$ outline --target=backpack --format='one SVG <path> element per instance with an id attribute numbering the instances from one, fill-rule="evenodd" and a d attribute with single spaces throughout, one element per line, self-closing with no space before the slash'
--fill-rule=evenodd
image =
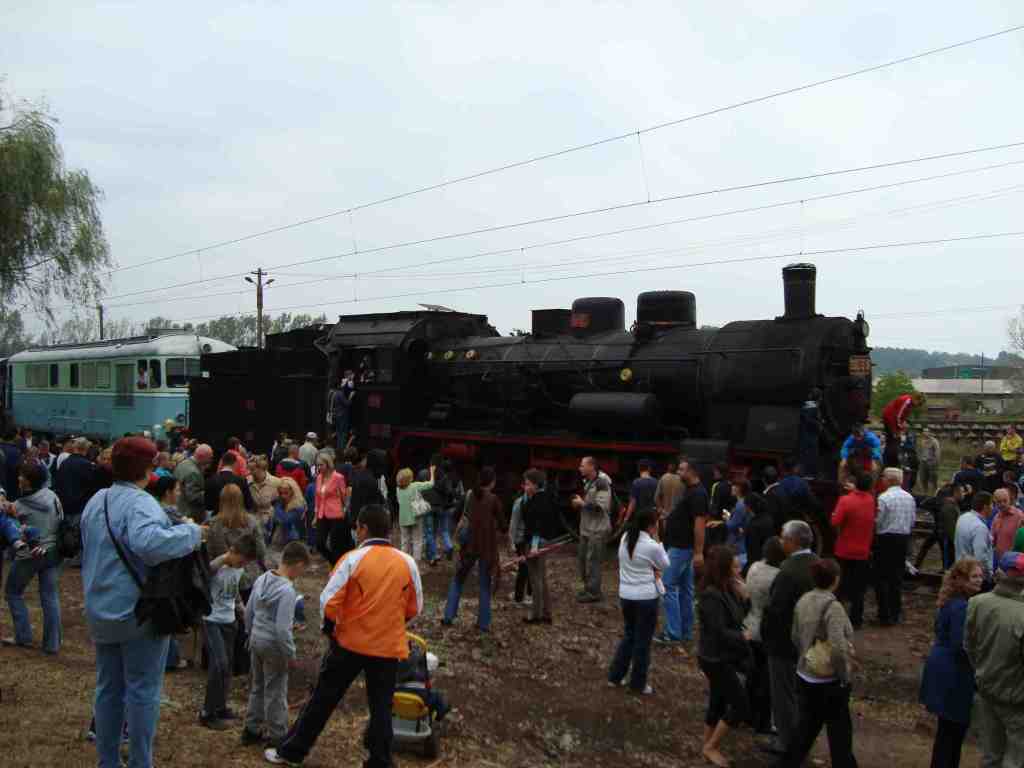
<path id="1" fill-rule="evenodd" d="M 80 522 L 80 517 L 70 518 L 64 515 L 59 498 L 55 498 L 58 520 L 58 525 L 56 535 L 56 550 L 61 559 L 72 559 L 78 557 L 82 550 L 82 536 Z"/>
<path id="2" fill-rule="evenodd" d="M 140 593 L 134 609 L 137 624 L 141 626 L 150 621 L 157 636 L 181 634 L 201 625 L 202 619 L 212 611 L 211 588 L 211 576 L 204 543 L 199 553 L 193 552 L 183 557 L 169 560 L 150 567 L 148 580 L 144 584 L 125 556 L 122 546 L 115 536 L 110 525 L 107 498 L 104 497 L 104 512 L 108 533 L 121 560 L 139 589 Z"/>

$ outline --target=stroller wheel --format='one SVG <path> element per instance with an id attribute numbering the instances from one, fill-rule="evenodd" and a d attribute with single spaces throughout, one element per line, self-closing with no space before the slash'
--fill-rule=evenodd
<path id="1" fill-rule="evenodd" d="M 424 741 L 423 750 L 424 757 L 428 759 L 437 759 L 440 755 L 440 733 L 439 724 L 435 721 L 430 722 L 431 732 L 430 736 Z"/>

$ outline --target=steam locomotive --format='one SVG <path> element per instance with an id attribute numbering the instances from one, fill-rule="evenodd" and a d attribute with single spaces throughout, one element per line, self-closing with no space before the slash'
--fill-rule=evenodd
<path id="1" fill-rule="evenodd" d="M 815 312 L 816 267 L 797 263 L 783 268 L 785 313 L 773 319 L 732 322 L 720 328 L 697 327 L 695 294 L 683 291 L 651 291 L 638 296 L 635 326 L 625 329 L 625 306 L 619 298 L 577 298 L 570 309 L 534 309 L 530 334 L 501 337 L 484 316 L 442 310 L 344 316 L 314 343 L 327 359 L 327 383 L 336 384 L 347 369 L 356 372 L 358 394 L 353 403 L 353 429 L 362 447 L 387 449 L 399 466 L 423 466 L 436 451 L 471 465 L 493 464 L 510 472 L 509 484 L 528 465 L 571 474 L 582 455 L 594 455 L 607 473 L 623 481 L 633 475 L 639 458 L 662 462 L 681 453 L 704 466 L 723 461 L 753 471 L 788 456 L 799 458 L 804 474 L 834 483 L 839 445 L 854 423 L 867 419 L 871 388 L 869 330 L 864 318 L 825 317 Z"/>

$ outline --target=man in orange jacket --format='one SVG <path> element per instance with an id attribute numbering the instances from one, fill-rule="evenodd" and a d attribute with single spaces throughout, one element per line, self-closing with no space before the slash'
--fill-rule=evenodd
<path id="1" fill-rule="evenodd" d="M 391 705 L 398 662 L 409 656 L 405 631 L 406 623 L 418 615 L 423 607 L 422 585 L 415 561 L 389 543 L 390 519 L 388 512 L 379 505 L 368 505 L 360 511 L 356 530 L 359 546 L 338 561 L 320 598 L 325 633 L 330 637 L 330 647 L 322 662 L 315 689 L 282 742 L 264 753 L 266 760 L 272 764 L 299 766 L 312 748 L 331 715 L 354 680 L 363 672 L 365 678 L 370 718 L 368 736 L 369 756 L 363 768 L 390 768 L 392 733 Z"/>

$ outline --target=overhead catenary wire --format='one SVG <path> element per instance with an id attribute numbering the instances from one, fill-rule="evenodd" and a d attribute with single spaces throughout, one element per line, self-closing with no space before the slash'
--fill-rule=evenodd
<path id="1" fill-rule="evenodd" d="M 358 255 L 370 255 L 396 249 L 432 244 L 471 236 L 515 229 L 538 224 L 549 223 L 668 202 L 740 191 L 746 191 L 778 185 L 883 169 L 1021 147 L 1024 141 L 1007 143 L 854 167 L 772 179 L 660 197 L 650 201 L 642 200 L 532 219 L 422 238 L 416 240 L 392 243 L 356 251 L 281 264 L 270 265 L 268 269 L 279 270 Z M 247 273 L 239 272 L 164 286 L 110 295 L 107 300 L 147 294 L 242 276 Z M 517 247 L 487 252 L 484 255 L 497 255 L 521 250 Z M 433 264 L 459 260 L 454 258 L 427 262 Z M 363 275 L 375 274 L 370 271 L 359 273 Z M 799 202 L 812 199 L 804 197 Z"/>
<path id="2" fill-rule="evenodd" d="M 376 274 L 373 279 L 419 279 L 430 278 L 448 280 L 454 277 L 469 277 L 506 272 L 518 272 L 527 267 L 531 272 L 568 270 L 588 264 L 700 252 L 707 250 L 738 245 L 757 245 L 791 237 L 797 233 L 816 233 L 853 227 L 865 219 L 926 212 L 959 204 L 990 200 L 1002 195 L 1024 191 L 1024 183 L 1006 187 L 872 213 L 857 217 L 824 221 L 813 227 L 785 228 L 743 235 L 735 238 L 670 247 L 627 251 L 582 259 L 567 260 L 557 264 L 516 262 L 505 266 L 476 270 L 472 274 L 451 272 L 426 274 L 411 274 L 399 272 L 392 274 Z M 248 293 L 246 289 L 188 296 L 178 296 L 107 305 L 108 308 L 119 308 L 185 301 L 194 301 Z M 277 289 L 299 287 L 322 283 L 324 279 L 352 279 L 356 275 L 316 275 L 316 279 L 291 283 L 277 283 Z"/>
<path id="3" fill-rule="evenodd" d="M 837 75 L 764 94 L 667 121 L 497 166 L 418 187 L 374 200 L 345 207 L 327 213 L 305 218 L 282 225 L 137 263 L 114 268 L 108 274 L 152 265 L 214 249 L 242 243 L 344 215 L 351 216 L 354 212 L 405 199 L 418 195 L 579 152 L 650 133 L 809 90 L 994 39 L 1024 30 L 1023 24 L 1013 26 Z"/>
<path id="4" fill-rule="evenodd" d="M 847 253 L 855 253 L 894 248 L 927 246 L 1024 236 L 1024 230 L 1009 231 L 930 239 L 926 239 L 814 250 L 800 250 L 776 254 L 749 256 L 689 263 L 661 265 L 649 267 L 633 267 L 626 269 L 527 279 L 517 279 L 496 283 L 412 291 L 405 293 L 362 297 L 359 302 L 378 301 L 481 290 L 573 280 L 593 279 L 663 270 L 672 270 L 797 258 L 809 258 Z M 277 312 L 314 307 L 333 306 L 354 303 L 354 299 L 266 308 L 268 312 Z M 178 322 L 186 322 L 216 319 L 220 315 L 208 315 L 199 317 L 181 318 Z M 248 316 L 252 312 L 241 313 Z"/>

